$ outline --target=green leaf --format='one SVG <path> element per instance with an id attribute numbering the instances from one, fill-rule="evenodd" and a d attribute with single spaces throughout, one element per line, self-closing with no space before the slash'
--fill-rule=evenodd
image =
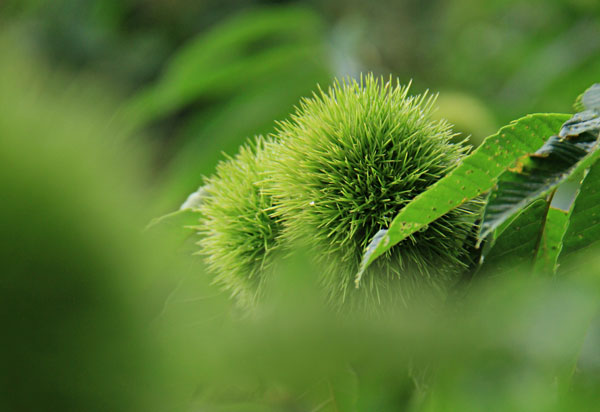
<path id="1" fill-rule="evenodd" d="M 467 157 L 450 173 L 417 197 L 399 212 L 391 224 L 388 230 L 379 232 L 370 243 L 365 254 L 356 281 L 358 285 L 364 271 L 372 261 L 409 236 L 463 203 L 478 196 L 492 188 L 499 176 L 521 156 L 534 152 L 540 148 L 549 136 L 556 132 L 570 116 L 562 114 L 533 114 L 517 120 L 502 128 L 494 135 L 488 137 L 480 147 Z"/>
<path id="2" fill-rule="evenodd" d="M 310 65 L 310 58 L 321 53 L 319 40 L 320 22 L 318 16 L 306 9 L 294 7 L 258 10 L 239 14 L 207 33 L 203 33 L 186 44 L 176 53 L 157 82 L 135 96 L 129 103 L 125 110 L 126 116 L 132 119 L 136 125 L 141 126 L 170 114 L 192 103 L 202 97 L 210 101 L 216 97 L 231 94 L 238 94 L 240 90 L 262 78 L 267 78 L 291 67 L 298 68 L 304 62 Z"/>
<path id="3" fill-rule="evenodd" d="M 481 251 L 480 259 L 482 262 L 495 245 L 496 240 L 500 237 L 503 233 L 513 222 L 518 216 L 517 214 L 510 219 L 508 219 L 504 222 L 497 228 L 494 231 L 488 238 L 484 244 Z"/>
<path id="4" fill-rule="evenodd" d="M 563 239 L 569 222 L 569 213 L 562 210 L 550 207 L 545 223 L 541 241 L 538 248 L 535 266 L 535 273 L 542 273 L 553 274 L 556 270 L 558 257 L 561 251 L 563 243 Z"/>
<path id="5" fill-rule="evenodd" d="M 489 237 L 483 247 L 482 254 L 482 263 L 487 267 L 502 268 L 521 264 L 530 259 L 534 264 L 534 271 L 537 273 L 552 274 L 556 271 L 558 256 L 562 247 L 562 240 L 568 225 L 569 212 L 552 207 L 547 208 L 548 202 L 541 198 L 531 204 L 523 211 L 508 219 L 494 231 L 493 235 Z M 547 210 L 547 214 L 543 211 Z"/>
<path id="6" fill-rule="evenodd" d="M 543 223 L 548 212 L 548 202 L 543 199 L 538 199 L 532 203 L 519 214 L 504 230 L 499 236 L 491 249 L 486 256 L 482 256 L 482 266 L 480 270 L 484 271 L 492 267 L 495 273 L 503 271 L 512 268 L 534 263 L 544 227 Z"/>
<path id="7" fill-rule="evenodd" d="M 491 192 L 486 205 L 480 229 L 479 242 L 483 240 L 505 221 L 535 199 L 548 193 L 572 176 L 587 168 L 596 161 L 600 152 L 597 151 L 600 132 L 600 119 L 597 112 L 589 110 L 577 114 L 563 124 L 559 133 L 550 137 L 546 143 L 538 150 L 533 153 L 521 157 L 515 165 L 501 175 L 497 184 Z M 592 99 L 589 94 L 595 95 L 596 89 L 585 93 L 584 98 Z M 593 99 L 589 104 L 594 104 Z"/>
<path id="8" fill-rule="evenodd" d="M 600 241 L 600 193 L 598 185 L 600 181 L 600 163 L 595 163 L 590 169 L 583 181 L 578 195 L 575 201 L 569 222 L 568 227 L 563 239 L 562 250 L 558 258 L 562 259 L 580 250 Z"/>
<path id="9" fill-rule="evenodd" d="M 551 191 L 568 178 L 574 171 L 578 163 L 597 148 L 596 139 L 589 141 L 579 142 L 562 139 L 557 136 L 552 136 L 540 150 L 519 160 L 516 168 L 507 171 L 500 178 L 496 187 L 491 193 L 485 208 L 479 236 L 480 241 L 485 238 L 495 229 L 507 219 L 537 198 Z"/>

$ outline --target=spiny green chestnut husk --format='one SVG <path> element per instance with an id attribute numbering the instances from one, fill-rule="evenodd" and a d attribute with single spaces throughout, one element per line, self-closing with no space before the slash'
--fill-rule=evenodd
<path id="1" fill-rule="evenodd" d="M 441 292 L 469 266 L 476 201 L 455 209 L 396 246 L 373 263 L 364 276 L 359 289 L 354 288 L 354 278 L 367 244 L 379 230 L 389 227 L 392 220 L 404 206 L 455 167 L 468 150 L 464 145 L 450 142 L 455 135 L 446 121 L 435 121 L 430 117 L 436 97 L 425 95 L 409 96 L 407 87 L 369 75 L 358 81 L 350 80 L 334 83 L 333 87 L 301 102 L 295 113 L 287 120 L 278 124 L 279 148 L 270 165 L 268 191 L 275 199 L 275 216 L 284 223 L 283 236 L 287 241 L 303 243 L 313 247 L 324 268 L 322 278 L 328 294 L 334 303 L 349 302 L 380 302 L 383 298 L 406 299 L 423 285 Z"/>
<path id="2" fill-rule="evenodd" d="M 251 307 L 256 303 L 277 246 L 277 238 L 281 231 L 281 224 L 271 217 L 273 202 L 272 197 L 265 193 L 263 186 L 264 165 L 277 145 L 272 139 L 259 136 L 242 146 L 236 156 L 221 162 L 217 165 L 215 174 L 205 180 L 205 197 L 199 208 L 200 216 L 199 232 L 203 235 L 199 245 L 209 267 L 215 274 L 215 281 L 229 291 L 241 307 Z"/>

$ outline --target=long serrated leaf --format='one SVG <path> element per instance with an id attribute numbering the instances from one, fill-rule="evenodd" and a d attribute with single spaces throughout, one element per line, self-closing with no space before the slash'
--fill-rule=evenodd
<path id="1" fill-rule="evenodd" d="M 481 249 L 480 260 L 480 264 L 490 252 L 495 245 L 496 240 L 500 237 L 505 230 L 509 227 L 518 216 L 518 214 L 509 219 L 508 219 L 501 225 L 497 228 L 494 231 L 486 240 L 484 244 Z"/>
<path id="2" fill-rule="evenodd" d="M 569 221 L 568 227 L 563 239 L 562 251 L 559 256 L 560 261 L 575 252 L 600 241 L 600 192 L 599 188 L 600 178 L 600 163 L 596 163 L 590 169 L 583 181 L 578 195 L 575 201 Z"/>
<path id="3" fill-rule="evenodd" d="M 594 113 L 583 112 L 575 115 L 563 125 L 558 135 L 550 137 L 546 143 L 536 152 L 524 156 L 511 168 L 501 175 L 496 186 L 490 194 L 485 208 L 480 230 L 479 238 L 480 242 L 493 232 L 497 227 L 535 199 L 551 191 L 573 175 L 588 167 L 598 158 L 598 139 L 600 132 L 600 121 Z"/>
<path id="4" fill-rule="evenodd" d="M 528 153 L 533 153 L 542 146 L 549 136 L 556 132 L 570 116 L 562 114 L 533 114 L 517 120 L 502 128 L 495 134 L 487 138 L 480 147 L 464 159 L 459 166 L 415 199 L 400 211 L 386 232 L 381 232 L 371 241 L 364 256 L 356 281 L 357 285 L 360 281 L 362 274 L 369 264 L 392 247 L 420 229 L 467 201 L 476 197 L 489 190 L 496 182 L 498 177 L 520 157 Z"/>
<path id="5" fill-rule="evenodd" d="M 538 250 L 534 269 L 536 273 L 553 274 L 556 268 L 558 257 L 562 247 L 562 242 L 568 225 L 569 217 L 569 213 L 565 211 L 551 207 L 548 211 L 540 244 Z"/>
<path id="6" fill-rule="evenodd" d="M 487 268 L 493 268 L 494 272 L 502 272 L 503 270 L 528 264 L 533 265 L 544 227 L 544 223 L 548 209 L 548 202 L 543 199 L 538 199 L 532 203 L 519 214 L 505 229 L 495 242 L 493 247 L 483 259 L 481 271 L 489 270 Z"/>

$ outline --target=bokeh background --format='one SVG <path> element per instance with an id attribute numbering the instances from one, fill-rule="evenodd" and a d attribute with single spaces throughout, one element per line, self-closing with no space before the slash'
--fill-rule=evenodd
<path id="1" fill-rule="evenodd" d="M 317 83 L 325 88 L 334 77 L 358 76 L 362 71 L 397 77 L 403 82 L 412 81 L 414 92 L 428 90 L 440 94 L 438 115 L 449 119 L 475 145 L 506 122 L 530 112 L 570 112 L 573 100 L 597 78 L 600 67 L 600 4 L 594 0 L 481 0 L 392 0 L 364 1 L 351 0 L 295 1 L 225 0 L 4 0 L 0 5 L 0 26 L 13 32 L 13 46 L 30 51 L 52 68 L 66 73 L 70 79 L 92 78 L 119 98 L 120 112 L 136 131 L 142 131 L 154 148 L 154 174 L 152 182 L 158 209 L 174 210 L 201 182 L 201 176 L 211 172 L 223 151 L 232 155 L 247 137 L 273 130 L 275 120 L 284 119 L 301 97 L 315 92 Z"/>
<path id="2" fill-rule="evenodd" d="M 412 83 L 413 91 L 439 93 L 437 116 L 448 118 L 474 146 L 507 122 L 531 112 L 573 112 L 572 103 L 590 84 L 600 81 L 600 3 L 596 0 L 377 0 L 269 1 L 245 0 L 0 0 L 0 307 L 0 410 L 5 411 L 380 411 L 556 411 L 595 410 L 600 402 L 600 267 L 596 245 L 575 260 L 556 279 L 533 279 L 527 269 L 488 278 L 440 303 L 425 294 L 415 308 L 394 308 L 389 317 L 338 316 L 324 307 L 315 288 L 318 268 L 308 267 L 301 254 L 284 261 L 265 302 L 255 318 L 243 315 L 210 281 L 193 240 L 180 230 L 185 221 L 145 228 L 152 218 L 175 210 L 227 154 L 232 155 L 247 138 L 274 130 L 277 120 L 285 119 L 299 99 L 327 86 L 334 78 L 370 72 Z"/>

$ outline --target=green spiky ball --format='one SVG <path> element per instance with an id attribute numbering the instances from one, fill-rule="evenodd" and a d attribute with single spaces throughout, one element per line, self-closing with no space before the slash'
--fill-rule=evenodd
<path id="1" fill-rule="evenodd" d="M 285 223 L 284 235 L 288 240 L 309 243 L 325 265 L 324 282 L 330 296 L 337 302 L 356 296 L 379 300 L 385 295 L 397 295 L 403 299 L 424 282 L 437 288 L 458 276 L 470 263 L 468 250 L 473 223 L 472 204 L 452 211 L 398 245 L 375 262 L 365 275 L 361 290 L 355 291 L 353 281 L 366 246 L 378 231 L 389 226 L 392 220 L 404 206 L 455 167 L 468 149 L 450 141 L 454 136 L 448 122 L 431 120 L 434 97 L 425 95 L 409 96 L 407 87 L 368 75 L 358 82 L 352 80 L 336 83 L 330 89 L 302 102 L 290 119 L 279 124 L 278 135 L 281 141 L 278 154 L 271 164 L 270 191 L 277 203 L 275 215 Z"/>
<path id="2" fill-rule="evenodd" d="M 237 155 L 218 164 L 214 175 L 206 180 L 204 199 L 199 208 L 201 215 L 199 229 L 203 237 L 199 244 L 210 269 L 216 274 L 215 281 L 220 284 L 234 296 L 239 304 L 245 307 L 251 306 L 255 303 L 271 261 L 281 229 L 281 224 L 275 221 L 271 216 L 273 205 L 272 197 L 264 192 L 263 183 L 264 178 L 263 173 L 266 162 L 276 145 L 273 140 L 259 136 L 253 141 L 241 147 Z"/>

